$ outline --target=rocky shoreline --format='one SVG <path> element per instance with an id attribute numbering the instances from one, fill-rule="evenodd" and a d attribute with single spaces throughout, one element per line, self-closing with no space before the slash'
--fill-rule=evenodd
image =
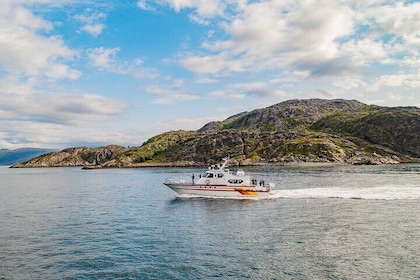
<path id="1" fill-rule="evenodd" d="M 420 158 L 407 158 L 401 159 L 396 156 L 388 156 L 386 157 L 375 154 L 368 156 L 355 156 L 346 160 L 338 161 L 329 161 L 322 158 L 312 161 L 297 159 L 294 157 L 290 157 L 282 161 L 275 160 L 267 161 L 255 161 L 232 159 L 231 164 L 232 166 L 251 167 L 263 167 L 286 166 L 301 167 L 324 166 L 360 165 L 384 165 L 410 163 L 420 163 Z M 51 161 L 43 161 L 35 163 L 21 163 L 10 166 L 12 168 L 32 168 L 55 167 L 80 167 L 86 170 L 125 168 L 149 168 L 160 167 L 164 168 L 175 167 L 207 167 L 209 163 L 190 161 L 158 162 L 147 162 L 137 163 L 123 162 L 115 160 L 106 161 L 102 163 L 81 161 L 73 160 L 70 162 L 60 161 L 52 156 Z"/>
<path id="2" fill-rule="evenodd" d="M 420 157 L 419 159 L 415 159 L 403 161 L 399 161 L 383 159 L 374 161 L 367 159 L 361 159 L 352 163 L 334 162 L 294 162 L 272 163 L 264 163 L 260 162 L 256 163 L 249 163 L 232 165 L 232 166 L 245 167 L 320 167 L 337 166 L 360 165 L 388 165 L 399 164 L 416 163 L 420 163 Z M 201 167 L 205 168 L 208 166 L 204 164 L 199 164 L 192 162 L 174 162 L 170 163 L 143 163 L 133 164 L 126 166 L 120 166 L 116 167 L 110 166 L 94 165 L 82 166 L 82 169 L 87 170 L 107 169 L 122 168 L 132 169 L 139 168 L 180 168 Z"/>
<path id="3" fill-rule="evenodd" d="M 400 160 L 396 157 L 388 158 L 377 156 L 372 156 L 370 157 L 356 157 L 350 161 L 342 162 L 344 161 L 335 161 L 335 162 L 319 160 L 320 161 L 290 161 L 290 160 L 282 162 L 264 162 L 260 161 L 256 162 L 232 160 L 231 166 L 250 167 L 308 167 L 331 166 L 360 165 L 385 165 L 411 163 L 420 163 L 420 158 L 412 158 L 404 160 Z M 131 163 L 127 165 L 108 162 L 105 164 L 73 164 L 65 165 L 61 164 L 57 165 L 26 165 L 17 164 L 10 167 L 12 168 L 31 168 L 54 167 L 80 167 L 85 170 L 109 169 L 122 168 L 164 168 L 201 167 L 206 168 L 209 164 L 190 161 L 177 161 L 168 163 L 156 162 Z"/>

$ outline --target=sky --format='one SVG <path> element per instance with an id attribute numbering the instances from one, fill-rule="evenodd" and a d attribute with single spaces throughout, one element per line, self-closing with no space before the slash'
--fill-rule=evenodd
<path id="1" fill-rule="evenodd" d="M 284 0 L 262 1 L 232 0 L 119 0 L 0 0 L 0 148 L 14 149 L 24 147 L 53 148 L 57 149 L 78 146 L 94 147 L 111 144 L 126 146 L 138 146 L 157 134 L 173 130 L 196 130 L 211 121 L 221 120 L 241 112 L 262 108 L 291 99 L 323 98 L 355 99 L 365 103 L 386 106 L 420 106 L 420 1 L 345 0 Z"/>

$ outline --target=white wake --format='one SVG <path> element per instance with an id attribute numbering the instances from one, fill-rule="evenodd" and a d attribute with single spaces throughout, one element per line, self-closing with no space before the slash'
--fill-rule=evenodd
<path id="1" fill-rule="evenodd" d="M 390 186 L 366 187 L 356 188 L 334 187 L 315 188 L 295 189 L 277 189 L 272 191 L 272 195 L 265 197 L 244 196 L 242 197 L 220 197 L 200 195 L 195 195 L 187 194 L 177 195 L 178 198 L 199 198 L 222 199 L 247 200 L 257 200 L 272 199 L 291 198 L 295 199 L 308 198 L 321 198 L 344 199 L 354 199 L 377 200 L 415 200 L 420 199 L 420 185 L 406 186 L 396 186 L 388 185 Z"/>
<path id="2" fill-rule="evenodd" d="M 358 188 L 347 188 L 333 187 L 317 188 L 295 189 L 280 189 L 273 191 L 273 195 L 269 197 L 273 199 L 282 198 L 331 198 L 354 199 L 381 200 L 413 200 L 420 199 L 420 186 L 396 186 L 388 185 L 390 186 L 385 186 Z"/>

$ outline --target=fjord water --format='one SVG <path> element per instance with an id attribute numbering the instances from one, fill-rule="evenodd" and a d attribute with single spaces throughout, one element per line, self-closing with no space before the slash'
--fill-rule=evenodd
<path id="1" fill-rule="evenodd" d="M 14 169 L 0 166 L 0 279 L 266 279 L 420 279 L 420 163 L 387 166 L 282 167 L 245 169 L 261 178 L 274 181 L 278 189 L 270 199 L 258 200 L 240 200 L 187 197 L 180 198 L 162 184 L 166 178 L 179 178 L 200 173 L 201 169 L 183 168 L 114 169 L 85 171 L 78 168 Z"/>

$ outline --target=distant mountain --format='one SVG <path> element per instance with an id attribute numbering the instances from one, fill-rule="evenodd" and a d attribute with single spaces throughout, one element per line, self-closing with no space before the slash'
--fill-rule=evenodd
<path id="1" fill-rule="evenodd" d="M 50 149 L 26 148 L 22 148 L 20 149 L 11 150 L 7 149 L 0 149 L 0 165 L 10 165 L 14 164 L 31 159 L 32 158 L 37 157 L 43 154 L 49 153 L 54 150 Z"/>
<path id="2" fill-rule="evenodd" d="M 17 167 L 70 166 L 120 167 L 136 167 L 156 165 L 169 166 L 174 165 L 178 166 L 201 165 L 216 163 L 223 157 L 229 154 L 233 160 L 242 165 L 312 163 L 377 164 L 397 163 L 407 161 L 417 161 L 420 157 L 420 107 L 384 107 L 364 104 L 355 100 L 340 100 L 307 99 L 305 100 L 292 100 L 273 105 L 269 107 L 241 113 L 228 118 L 224 121 L 210 122 L 197 131 L 173 131 L 164 133 L 151 138 L 141 146 L 127 148 L 113 145 L 91 149 L 84 147 L 67 149 L 60 152 L 54 152 L 14 166 Z"/>

